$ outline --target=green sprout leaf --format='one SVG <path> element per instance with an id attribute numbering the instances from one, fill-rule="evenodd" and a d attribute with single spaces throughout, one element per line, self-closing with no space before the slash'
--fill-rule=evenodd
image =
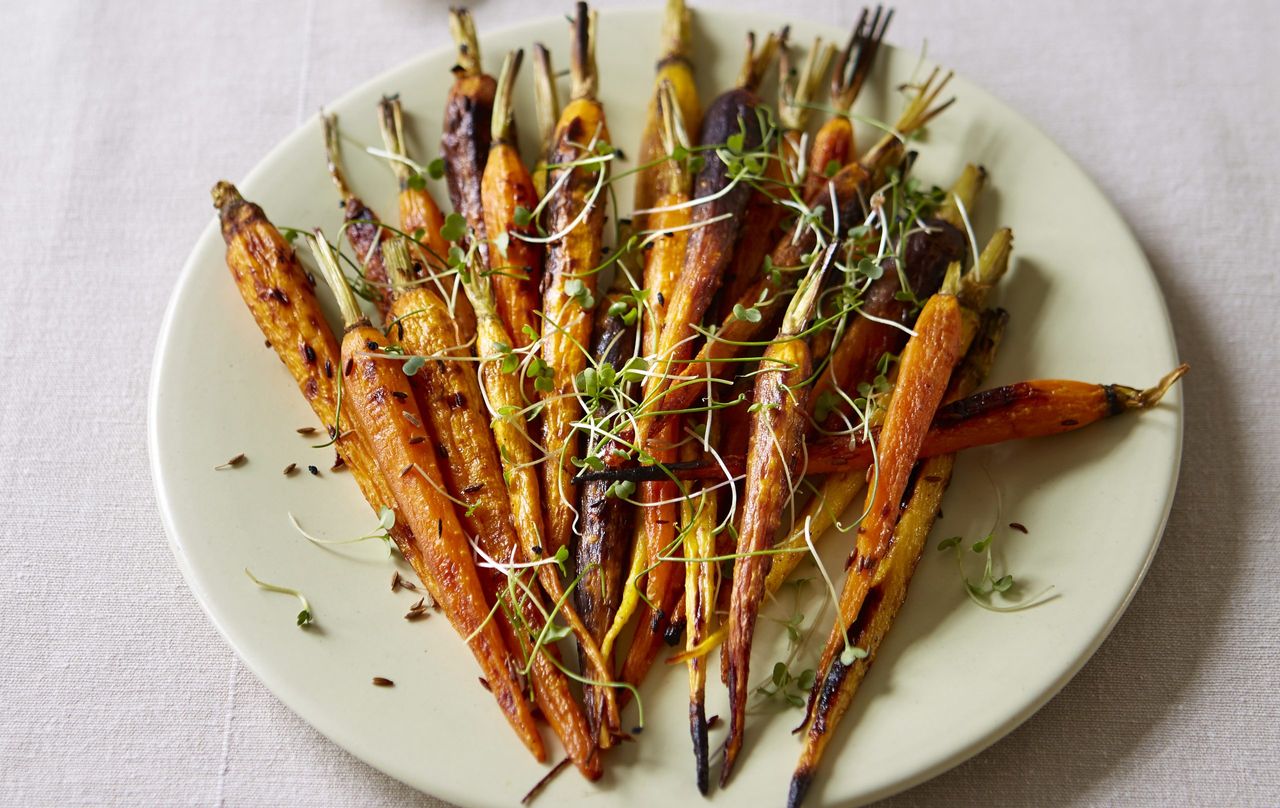
<path id="1" fill-rule="evenodd" d="M 748 308 L 737 302 L 733 308 L 733 315 L 738 319 L 753 323 L 758 323 L 762 318 L 760 311 L 755 307 Z"/>
<path id="2" fill-rule="evenodd" d="M 452 211 L 446 218 L 445 222 L 441 229 L 441 236 L 448 241 L 453 242 L 460 241 L 466 236 L 467 224 L 465 219 L 462 215 Z"/>
<path id="3" fill-rule="evenodd" d="M 864 649 L 850 645 L 845 648 L 841 655 L 840 660 L 843 665 L 847 667 L 852 665 L 857 660 L 864 659 L 868 656 L 868 652 Z"/>
<path id="4" fill-rule="evenodd" d="M 410 357 L 403 363 L 402 368 L 405 375 L 412 377 L 422 369 L 426 363 L 426 359 L 422 356 L 415 355 Z"/>
<path id="5" fill-rule="evenodd" d="M 296 598 L 302 606 L 301 611 L 297 614 L 296 623 L 301 628 L 313 622 L 313 617 L 308 600 L 302 593 L 295 589 L 266 582 L 259 579 L 246 567 L 244 572 L 257 586 L 266 591 L 288 595 Z"/>

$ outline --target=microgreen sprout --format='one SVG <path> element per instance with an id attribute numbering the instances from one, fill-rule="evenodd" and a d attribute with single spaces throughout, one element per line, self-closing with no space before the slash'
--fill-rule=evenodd
<path id="1" fill-rule="evenodd" d="M 1044 603 L 1057 596 L 1048 594 L 1054 589 L 1051 585 L 1039 594 L 1023 602 L 1006 605 L 997 605 L 991 602 L 996 593 L 1006 597 L 1016 588 L 1014 576 L 1007 572 L 997 575 L 993 553 L 995 530 L 969 545 L 970 552 L 982 556 L 984 562 L 981 576 L 975 580 L 971 579 L 966 569 L 965 558 L 964 537 L 953 536 L 938 543 L 937 548 L 939 552 L 954 550 L 958 571 L 968 597 L 975 603 L 985 609 L 997 612 L 1011 612 L 1024 610 Z"/>
<path id="2" fill-rule="evenodd" d="M 296 622 L 299 627 L 305 627 L 313 622 L 313 616 L 310 605 L 306 597 L 299 591 L 295 589 L 265 582 L 259 579 L 246 567 L 244 572 L 257 586 L 266 591 L 288 595 L 296 598 L 302 607 L 297 615 Z"/>
<path id="3" fill-rule="evenodd" d="M 393 542 L 390 531 L 394 528 L 396 521 L 396 515 L 393 509 L 383 506 L 379 512 L 379 530 L 368 534 L 348 539 L 323 539 L 313 535 L 302 528 L 298 520 L 290 511 L 287 515 L 289 520 L 294 529 L 306 539 L 318 545 L 327 546 L 351 544 L 374 540 L 383 541 L 389 559 L 392 555 Z"/>

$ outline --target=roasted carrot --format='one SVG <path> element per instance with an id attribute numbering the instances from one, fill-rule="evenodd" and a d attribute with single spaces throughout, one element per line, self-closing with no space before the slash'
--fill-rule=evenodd
<path id="1" fill-rule="evenodd" d="M 519 664 L 506 645 L 498 622 L 490 619 L 490 607 L 472 556 L 472 548 L 445 489 L 445 476 L 433 441 L 425 439 L 425 420 L 399 362 L 385 359 L 377 352 L 386 338 L 365 319 L 339 270 L 332 251 L 319 231 L 311 243 L 323 275 L 336 295 L 346 328 L 341 351 L 345 410 L 350 413 L 356 429 L 370 445 L 380 471 L 394 495 L 400 515 L 404 517 L 417 538 L 423 557 L 427 588 L 475 655 L 490 689 L 510 724 L 538 761 L 545 761 L 546 753 L 521 682 Z"/>
<path id="2" fill-rule="evenodd" d="M 866 654 L 842 668 L 845 679 L 833 712 L 836 721 L 847 707 L 875 657 L 905 598 L 907 588 L 950 481 L 956 455 L 950 454 L 930 458 L 919 465 L 907 503 L 895 528 L 891 547 L 879 570 L 859 618 L 859 629 L 853 643 Z M 972 344 L 963 360 L 953 373 L 945 398 L 954 399 L 973 391 L 985 377 L 991 365 L 1008 317 L 1002 309 L 988 310 L 979 315 L 971 309 L 966 310 L 976 315 Z M 789 791 L 788 806 L 794 808 L 803 802 L 831 733 L 811 728 L 800 762 L 794 774 Z"/>
<path id="3" fill-rule="evenodd" d="M 508 492 L 475 371 L 465 350 L 457 345 L 452 313 L 442 299 L 426 287 L 414 285 L 407 241 L 393 238 L 382 245 L 393 296 L 391 314 L 395 318 L 388 334 L 408 354 L 430 358 L 409 380 L 443 463 L 449 496 L 466 506 L 460 521 L 486 557 L 501 565 L 525 564 L 538 560 L 527 557 L 517 540 Z M 539 647 L 536 642 L 546 625 L 548 611 L 535 591 L 520 580 L 508 580 L 519 568 L 498 569 L 483 567 L 478 571 L 488 599 L 502 604 L 495 614 L 509 647 L 530 672 L 535 701 L 584 777 L 595 781 L 602 773 L 594 739 L 561 671 L 555 648 Z"/>
<path id="4" fill-rule="evenodd" d="M 542 443 L 550 455 L 542 465 L 543 499 L 546 516 L 546 546 L 553 552 L 571 545 L 576 500 L 572 459 L 579 455 L 580 436 L 573 423 L 582 415 L 574 379 L 586 368 L 592 321 L 590 307 L 597 290 L 606 203 L 602 190 L 607 176 L 610 139 L 602 106 L 596 98 L 597 77 L 594 53 L 595 15 L 580 1 L 574 26 L 571 68 L 573 98 L 562 113 L 554 137 L 555 144 L 551 155 L 552 183 L 546 204 L 546 226 L 549 233 L 543 284 L 541 361 L 550 369 L 551 384 L 543 399 Z M 598 162 L 577 166 L 577 161 L 598 156 Z"/>
<path id="5" fill-rule="evenodd" d="M 526 404 L 517 368 L 507 367 L 518 355 L 511 350 L 512 339 L 497 314 L 490 276 L 480 271 L 479 263 L 464 275 L 465 288 L 477 315 L 477 336 L 476 353 L 479 358 L 479 376 L 492 417 L 491 426 L 502 463 L 516 533 L 525 557 L 534 560 L 556 555 L 547 552 L 542 511 L 542 497 L 536 469 L 537 454 L 524 413 Z M 545 564 L 538 568 L 540 582 L 549 599 L 560 606 L 560 612 L 578 641 L 580 652 L 591 661 L 590 669 L 585 671 L 596 681 L 612 681 L 612 669 L 595 638 L 580 618 L 555 567 Z M 618 713 L 613 688 L 604 688 L 604 701 L 607 727 L 611 733 L 618 730 Z"/>
<path id="6" fill-rule="evenodd" d="M 458 286 L 457 274 L 446 269 L 450 244 L 443 236 L 445 218 L 426 185 L 426 178 L 413 169 L 407 148 L 401 104 L 398 96 L 383 98 L 379 105 L 379 123 L 389 163 L 398 180 L 399 229 L 416 240 L 425 275 L 430 278 L 454 313 L 459 342 L 469 341 L 475 332 L 475 317 L 469 302 Z"/>
<path id="7" fill-rule="evenodd" d="M 793 209 L 782 203 L 790 200 L 794 189 L 801 200 L 808 196 L 803 192 L 806 172 L 804 167 L 808 140 L 805 132 L 819 85 L 825 75 L 834 50 L 817 38 L 809 49 L 799 71 L 794 69 L 786 42 L 782 42 L 779 49 L 779 90 L 778 121 L 780 130 L 775 153 L 769 161 L 759 185 L 753 192 L 743 214 L 743 224 L 720 294 L 720 304 L 716 310 L 716 319 L 721 320 L 732 311 L 732 306 L 758 277 L 763 261 L 782 234 L 782 221 Z"/>
<path id="8" fill-rule="evenodd" d="M 458 59 L 453 69 L 454 81 L 447 96 L 441 145 L 447 186 L 454 210 L 464 217 L 472 238 L 485 266 L 489 266 L 489 241 L 484 218 L 482 198 L 482 183 L 491 144 L 492 116 L 496 90 L 496 80 L 482 71 L 480 51 L 474 23 L 469 12 L 463 7 L 450 8 L 449 27 L 458 49 Z"/>
<path id="9" fill-rule="evenodd" d="M 667 377 L 694 353 L 695 330 L 719 287 L 741 229 L 743 213 L 750 195 L 750 187 L 744 180 L 748 169 L 737 165 L 733 155 L 759 151 L 765 135 L 758 112 L 762 101 L 755 92 L 778 47 L 778 35 L 770 34 L 757 54 L 754 35 L 748 34 L 746 56 L 736 86 L 718 96 L 706 110 L 699 143 L 718 148 L 705 161 L 694 182 L 689 239 L 682 270 L 669 303 L 656 354 L 661 389 L 668 387 Z M 737 148 L 727 147 L 732 138 Z M 640 210 L 638 214 L 659 212 Z"/>
<path id="10" fill-rule="evenodd" d="M 398 196 L 400 228 L 403 232 L 413 235 L 426 254 L 427 259 L 435 268 L 444 267 L 450 245 L 441 233 L 446 218 L 426 186 L 426 179 L 412 167 L 406 141 L 402 107 L 399 96 L 383 96 L 378 107 L 380 130 L 386 151 L 390 155 L 388 163 L 396 178 L 399 190 Z"/>
<path id="11" fill-rule="evenodd" d="M 743 344 L 757 339 L 774 320 L 773 315 L 788 299 L 794 272 L 783 273 L 782 269 L 806 270 L 809 264 L 802 257 L 813 254 L 818 229 L 830 231 L 833 225 L 862 219 L 863 205 L 890 169 L 901 164 L 905 155 L 903 136 L 917 131 L 949 107 L 954 99 L 936 103 L 952 77 L 935 69 L 915 91 L 895 126 L 897 133 L 887 134 L 857 162 L 846 166 L 833 176 L 827 188 L 804 201 L 809 211 L 822 207 L 821 225 L 798 220 L 777 244 L 771 254 L 772 264 L 781 271 L 758 278 L 737 301 L 744 309 L 755 308 L 761 317 L 747 319 L 736 316 L 736 306 L 715 329 L 716 338 L 707 340 L 685 371 L 664 366 L 664 393 L 658 412 L 674 412 L 687 409 L 704 391 L 706 376 L 718 377 L 739 353 Z M 634 436 L 624 431 L 620 437 L 624 442 Z M 609 459 L 615 464 L 622 462 L 622 457 L 614 455 Z"/>
<path id="12" fill-rule="evenodd" d="M 519 220 L 537 207 L 537 196 L 530 173 L 521 159 L 516 141 L 512 105 L 512 93 L 522 60 L 522 51 L 516 50 L 507 55 L 500 74 L 495 98 L 490 151 L 483 175 L 482 194 L 484 222 L 490 239 L 489 263 L 499 315 L 515 342 L 512 347 L 523 349 L 534 341 L 538 324 L 534 313 L 539 307 L 543 252 L 541 243 L 527 239 L 537 235 L 536 225 L 529 219 Z"/>
<path id="13" fill-rule="evenodd" d="M 839 245 L 833 242 L 813 266 L 787 310 L 776 339 L 766 349 L 754 382 L 754 398 L 742 509 L 738 529 L 738 544 L 734 568 L 727 648 L 727 680 L 730 696 L 730 723 L 720 781 L 722 786 L 728 782 L 742 747 L 745 726 L 751 647 L 770 559 L 766 553 L 788 501 L 792 499 L 803 470 L 796 466 L 804 442 L 806 403 L 812 360 L 803 334 L 812 318 L 824 275 L 835 260 Z"/>
<path id="14" fill-rule="evenodd" d="M 386 273 L 382 265 L 379 244 L 385 233 L 376 215 L 351 189 L 346 179 L 340 160 L 340 142 L 337 115 L 333 114 L 326 115 L 322 113 L 321 117 L 328 170 L 342 201 L 345 221 L 343 232 L 355 255 L 364 277 L 366 295 L 373 301 L 381 315 L 385 317 L 389 304 Z"/>
<path id="15" fill-rule="evenodd" d="M 679 509 L 676 486 L 664 479 L 640 484 L 637 496 L 641 505 L 625 597 L 615 612 L 615 620 L 607 636 L 616 637 L 641 605 L 638 576 L 643 572 L 646 600 L 657 604 L 661 615 L 653 613 L 646 603 L 646 620 L 641 623 L 639 641 L 631 644 L 637 656 L 629 665 L 631 675 L 638 676 L 649 651 L 658 647 L 655 637 L 665 631 L 667 614 L 663 609 L 671 604 L 671 577 L 678 573 L 677 562 L 657 560 L 658 556 L 674 549 Z M 690 210 L 683 206 L 690 198 L 692 178 L 687 161 L 671 159 L 653 167 L 652 190 L 658 209 L 647 217 L 646 226 L 652 228 L 644 255 L 643 285 L 645 292 L 641 316 L 642 350 L 648 366 L 657 362 L 659 336 L 666 321 L 666 310 L 681 271 L 689 237 Z M 688 148 L 689 142 L 677 91 L 671 82 L 663 82 L 658 91 L 659 114 L 663 123 L 659 132 L 665 154 L 674 154 L 677 147 Z M 654 462 L 660 464 L 676 460 L 670 446 L 676 440 L 680 426 L 678 418 L 668 421 L 663 432 L 650 441 L 647 418 L 643 418 L 646 402 L 656 388 L 655 376 L 647 376 L 640 408 L 638 445 L 653 444 Z"/>
<path id="16" fill-rule="evenodd" d="M 719 584 L 719 565 L 713 561 L 694 561 L 713 557 L 716 553 L 717 497 L 715 491 L 705 488 L 683 501 L 681 515 L 685 561 L 684 604 L 686 623 L 686 649 L 696 648 L 704 641 L 712 630 Z M 707 660 L 700 656 L 692 656 L 687 660 L 690 692 L 689 719 L 695 766 L 695 782 L 700 792 L 706 794 L 709 789 L 709 744 L 705 697 Z M 687 458 L 694 456 L 701 448 L 690 442 L 685 450 Z M 713 422 L 712 434 L 707 436 L 708 441 L 716 441 L 716 429 Z"/>
<path id="17" fill-rule="evenodd" d="M 954 454 L 929 458 L 920 465 L 910 496 L 894 531 L 892 546 L 880 567 L 859 618 L 859 629 L 852 642 L 866 654 L 848 666 L 837 660 L 836 666 L 844 677 L 829 713 L 819 714 L 806 735 L 804 751 L 789 788 L 788 807 L 794 808 L 802 802 L 810 786 L 822 753 L 831 734 L 823 724 L 836 722 L 847 707 L 875 657 L 905 598 L 907 587 L 940 507 L 942 497 L 950 481 L 955 459 Z M 974 347 L 953 378 L 950 395 L 977 384 L 988 366 L 1007 316 L 998 310 L 986 313 Z"/>
<path id="18" fill-rule="evenodd" d="M 654 93 L 649 103 L 638 151 L 638 165 L 642 167 L 636 174 L 633 210 L 640 211 L 669 204 L 659 201 L 662 195 L 658 187 L 667 164 L 662 158 L 671 153 L 666 144 L 666 120 L 670 117 L 662 108 L 661 96 L 665 91 L 671 93 L 684 125 L 688 130 L 697 132 L 701 125 L 701 107 L 689 52 L 689 30 L 690 14 L 683 0 L 667 0 L 661 35 L 661 53 L 655 69 Z M 647 229 L 646 214 L 633 215 L 633 228 L 638 231 Z"/>
<path id="19" fill-rule="evenodd" d="M 868 18 L 868 9 L 863 9 L 846 48 L 839 54 L 832 73 L 831 96 L 834 114 L 827 119 L 815 134 L 804 181 L 806 195 L 824 187 L 829 174 L 852 161 L 857 153 L 853 126 L 849 113 L 873 65 L 879 48 L 894 13 L 892 9 L 882 16 L 882 7 L 878 5 L 872 17 Z"/>
<path id="20" fill-rule="evenodd" d="M 1180 365 L 1160 380 L 1156 386 L 1143 389 L 1116 384 L 1102 384 L 1072 380 L 1029 380 L 979 392 L 940 408 L 920 446 L 921 459 L 1004 442 L 1057 435 L 1082 429 L 1108 417 L 1153 407 L 1172 383 L 1186 373 L 1188 366 Z M 635 481 L 672 476 L 682 480 L 722 479 L 726 469 L 732 474 L 743 474 L 747 463 L 742 455 L 722 455 L 725 466 L 703 460 L 672 464 L 661 469 L 651 466 L 632 466 L 580 474 L 577 483 Z M 879 436 L 880 427 L 871 427 L 870 440 L 826 438 L 806 444 L 807 470 L 810 474 L 862 473 L 873 463 L 872 445 Z"/>
<path id="21" fill-rule="evenodd" d="M 633 509 L 629 503 L 609 494 L 609 483 L 591 483 L 580 487 L 579 524 L 574 551 L 579 580 L 573 594 L 580 616 L 596 641 L 603 642 L 621 600 L 623 585 L 623 572 L 627 561 L 628 537 L 632 531 Z M 633 329 L 627 324 L 623 314 L 611 305 L 631 291 L 624 272 L 617 272 L 613 287 L 597 309 L 593 354 L 597 367 L 621 368 L 634 351 Z M 607 729 L 605 694 L 612 689 L 588 686 L 583 690 L 584 702 L 593 733 L 603 749 L 612 746 L 616 738 Z"/>
<path id="22" fill-rule="evenodd" d="M 831 724 L 825 721 L 827 708 L 839 689 L 843 669 L 853 662 L 854 624 L 888 546 L 900 513 L 902 499 L 911 471 L 919 457 L 919 448 L 946 389 L 947 382 L 958 358 L 962 326 L 960 307 L 954 295 L 936 294 L 928 300 L 916 322 L 916 334 L 908 342 L 899 364 L 896 385 L 886 411 L 878 447 L 878 465 L 859 528 L 833 629 L 818 665 L 818 673 L 806 713 L 806 725 L 818 715 L 823 715 L 822 731 L 829 731 Z"/>
<path id="23" fill-rule="evenodd" d="M 836 523 L 852 500 L 851 491 L 856 493 L 857 488 L 848 486 L 830 491 L 824 487 L 808 504 L 791 532 L 775 546 L 775 553 L 764 588 L 765 596 L 773 596 L 803 559 L 808 557 L 809 543 L 816 537 L 822 536 Z M 965 358 L 953 374 L 946 397 L 952 399 L 971 391 L 982 381 L 991 365 L 1007 320 L 1007 315 L 1002 309 L 984 311 Z M 691 648 L 671 662 L 684 661 L 685 657 L 706 655 L 725 638 L 727 632 L 722 630 L 711 635 L 701 644 Z M 828 495 L 846 496 L 840 501 L 828 501 Z M 918 481 L 923 472 L 915 474 Z"/>
<path id="24" fill-rule="evenodd" d="M 860 312 L 839 335 L 822 372 L 816 382 L 810 402 L 811 412 L 820 400 L 831 404 L 830 391 L 852 389 L 867 376 L 885 353 L 899 353 L 907 338 L 903 329 L 909 327 L 917 309 L 911 301 L 898 299 L 904 283 L 914 296 L 923 299 L 937 291 L 949 264 L 964 257 L 968 248 L 964 223 L 955 217 L 955 199 L 962 198 L 959 204 L 972 211 L 986 174 L 978 166 L 968 165 L 950 189 L 948 200 L 935 215 L 922 220 L 923 227 L 907 237 L 902 272 L 897 272 L 897 259 L 889 258 L 884 261 L 885 273 L 870 286 L 862 302 Z M 843 398 L 837 397 L 826 423 L 831 428 L 847 410 Z M 1001 275 L 1008 263 L 1006 255 L 998 270 Z"/>
<path id="25" fill-rule="evenodd" d="M 288 369 L 318 418 L 328 429 L 338 455 L 348 467 L 372 509 L 397 508 L 391 490 L 379 473 L 369 445 L 349 425 L 349 416 L 339 421 L 339 386 L 340 348 L 315 295 L 314 282 L 300 265 L 294 251 L 257 205 L 245 200 L 231 183 L 219 182 L 212 189 L 214 205 L 218 209 L 222 233 L 227 247 L 225 259 L 242 297 L 266 339 Z M 423 560 L 411 531 L 402 519 L 397 519 L 391 531 L 398 549 L 425 582 Z"/>

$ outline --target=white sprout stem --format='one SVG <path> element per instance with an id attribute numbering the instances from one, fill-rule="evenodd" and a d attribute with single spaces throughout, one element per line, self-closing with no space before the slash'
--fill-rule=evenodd
<path id="1" fill-rule="evenodd" d="M 958 194 L 953 194 L 957 209 L 965 226 L 967 236 L 971 249 L 974 261 L 973 266 L 976 267 L 980 265 L 980 255 L 976 239 L 968 213 L 965 204 Z"/>

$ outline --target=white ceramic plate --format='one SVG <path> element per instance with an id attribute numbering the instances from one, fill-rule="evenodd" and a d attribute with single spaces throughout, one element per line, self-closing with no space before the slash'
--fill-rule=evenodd
<path id="1" fill-rule="evenodd" d="M 327 550 L 310 544 L 290 528 L 286 512 L 329 537 L 368 533 L 375 520 L 345 473 L 283 477 L 280 469 L 291 462 L 328 469 L 333 455 L 293 431 L 316 420 L 248 316 L 227 274 L 220 235 L 211 223 L 183 270 L 161 331 L 150 394 L 150 449 L 161 510 L 181 569 L 211 618 L 248 665 L 283 701 L 334 741 L 388 774 L 442 798 L 466 805 L 511 805 L 545 773 L 523 750 L 476 679 L 474 661 L 440 616 L 412 624 L 401 619 L 411 600 L 388 589 L 391 566 L 376 543 Z M 814 804 L 847 804 L 889 795 L 953 766 L 1006 734 L 1055 694 L 1094 652 L 1124 610 L 1156 550 L 1175 487 L 1181 439 L 1181 397 L 1175 388 L 1158 411 L 1110 421 L 1073 435 L 972 452 L 963 458 L 935 536 L 982 536 L 993 523 L 1022 522 L 1030 535 L 1001 530 L 1001 556 L 1029 595 L 1052 584 L 1057 598 L 1027 612 L 996 615 L 967 602 L 950 555 L 927 551 L 898 622 L 842 726 L 809 800 Z M 932 125 L 916 170 L 923 179 L 946 185 L 966 160 L 983 163 L 992 176 L 974 223 L 982 240 L 1000 223 L 1016 231 L 1015 265 L 998 296 L 1013 317 L 991 384 L 1038 377 L 1063 377 L 1146 386 L 1177 364 L 1170 322 L 1153 274 L 1128 228 L 1086 175 L 1038 129 L 978 87 L 956 78 L 956 105 Z M 608 756 L 605 780 L 595 786 L 566 771 L 542 798 L 546 804 L 702 804 L 693 785 L 684 669 L 657 668 L 643 690 L 648 728 L 638 741 Z M 313 120 L 282 142 L 239 186 L 279 225 L 339 229 L 340 212 L 325 172 L 318 123 Z M 649 90 L 661 16 L 656 11 L 605 12 L 598 30 L 602 95 L 619 147 L 634 150 Z M 434 158 L 453 53 L 441 50 L 389 72 L 334 103 L 346 135 L 370 145 L 378 143 L 373 109 L 379 95 L 399 91 L 411 116 L 420 160 Z M 799 746 L 789 731 L 800 713 L 761 708 L 750 725 L 745 756 L 729 790 L 713 792 L 711 801 L 782 804 Z M 695 13 L 697 70 L 705 100 L 733 82 L 745 30 L 777 28 L 782 20 L 700 10 Z M 892 120 L 901 105 L 894 88 L 918 67 L 915 52 L 890 48 L 883 53 L 856 111 Z M 505 50 L 545 41 L 566 66 L 567 27 L 558 18 L 482 35 L 486 66 L 493 71 Z M 348 143 L 346 158 L 353 185 L 376 210 L 393 211 L 393 182 L 384 166 Z M 317 625 L 306 632 L 295 627 L 291 600 L 257 590 L 242 573 L 246 566 L 265 579 L 301 588 L 312 600 Z M 762 679 L 785 651 L 785 637 L 773 626 L 757 641 L 754 669 Z M 820 35 L 843 43 L 846 33 L 792 19 L 794 43 Z M 530 76 L 522 76 L 518 114 L 526 135 L 533 133 Z M 726 713 L 721 687 L 709 686 L 708 714 Z M 250 460 L 236 470 L 216 472 L 211 467 L 242 451 Z M 818 588 L 811 586 L 802 610 L 813 619 Z M 779 601 L 765 611 L 785 618 L 792 604 Z M 370 686 L 373 675 L 396 680 L 391 690 Z M 825 542 L 833 560 L 843 552 L 839 536 Z M 1004 511 L 994 514 L 998 487 Z"/>

